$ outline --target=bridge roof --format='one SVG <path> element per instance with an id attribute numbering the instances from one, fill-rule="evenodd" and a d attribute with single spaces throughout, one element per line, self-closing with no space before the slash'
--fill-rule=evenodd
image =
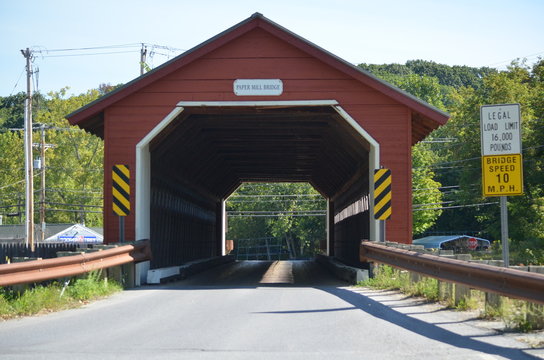
<path id="1" fill-rule="evenodd" d="M 412 113 L 412 143 L 416 143 L 437 127 L 444 124 L 450 118 L 448 114 L 401 90 L 325 50 L 268 19 L 258 12 L 247 19 L 228 29 L 205 42 L 189 50 L 160 66 L 68 115 L 67 118 L 72 125 L 76 125 L 103 138 L 104 110 L 138 91 L 202 57 L 214 50 L 257 28 L 268 32 L 311 56 L 340 71 L 409 108 Z"/>

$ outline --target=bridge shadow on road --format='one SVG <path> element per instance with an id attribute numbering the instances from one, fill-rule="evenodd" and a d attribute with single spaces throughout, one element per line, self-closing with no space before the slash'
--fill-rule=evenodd
<path id="1" fill-rule="evenodd" d="M 319 289 L 338 297 L 346 302 L 363 311 L 377 318 L 387 321 L 419 335 L 447 344 L 460 348 L 464 348 L 477 351 L 491 355 L 495 355 L 514 360 L 523 359 L 540 359 L 542 358 L 528 354 L 523 351 L 529 349 L 516 349 L 494 345 L 474 339 L 469 336 L 465 336 L 442 328 L 434 324 L 425 322 L 401 313 L 387 306 L 364 295 L 345 288 L 337 287 L 320 287 Z"/>

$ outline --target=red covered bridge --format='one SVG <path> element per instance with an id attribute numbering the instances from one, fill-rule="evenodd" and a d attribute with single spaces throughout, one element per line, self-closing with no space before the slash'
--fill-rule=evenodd
<path id="1" fill-rule="evenodd" d="M 382 166 L 392 170 L 393 216 L 387 223 L 387 238 L 392 241 L 410 242 L 412 227 L 411 196 L 411 146 L 448 120 L 448 115 L 374 77 L 256 13 L 251 17 L 68 116 L 69 122 L 105 139 L 104 225 L 106 242 L 118 237 L 118 218 L 109 210 L 112 199 L 111 169 L 114 164 L 127 164 L 131 170 L 131 195 L 132 211 L 126 221 L 126 240 L 150 238 L 154 255 L 152 267 L 162 267 L 222 254 L 225 240 L 225 219 L 224 200 L 243 182 L 267 181 L 310 182 L 328 201 L 328 253 L 349 262 L 357 261 L 360 239 L 378 239 L 379 228 L 372 215 L 373 170 Z"/>

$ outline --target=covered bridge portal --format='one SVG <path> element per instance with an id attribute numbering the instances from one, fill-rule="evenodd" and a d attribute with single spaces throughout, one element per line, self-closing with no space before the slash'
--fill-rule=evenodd
<path id="1" fill-rule="evenodd" d="M 103 138 L 105 142 L 104 221 L 106 242 L 117 242 L 118 220 L 111 210 L 112 193 L 111 170 L 114 164 L 127 164 L 131 170 L 131 212 L 126 221 L 126 240 L 150 238 L 154 257 L 151 266 L 157 268 L 222 254 L 225 240 L 225 220 L 224 201 L 243 181 L 310 182 L 328 201 L 328 253 L 348 262 L 358 261 L 358 244 L 361 239 L 379 239 L 378 227 L 372 216 L 373 170 L 381 166 L 392 170 L 393 218 L 387 222 L 387 236 L 390 241 L 411 242 L 411 146 L 447 120 L 448 115 L 387 84 L 292 33 L 257 13 L 244 21 L 68 116 L 69 122 Z"/>

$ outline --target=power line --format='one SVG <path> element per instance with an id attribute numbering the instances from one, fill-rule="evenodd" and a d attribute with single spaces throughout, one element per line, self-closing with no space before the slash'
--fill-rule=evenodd
<path id="1" fill-rule="evenodd" d="M 16 204 L 14 205 L 6 205 L 0 206 L 0 208 L 6 209 L 7 208 L 22 207 L 25 205 L 23 204 Z"/>
<path id="2" fill-rule="evenodd" d="M 413 208 L 419 208 L 423 206 L 436 205 L 450 204 L 456 202 L 454 201 L 442 201 L 444 202 L 433 203 L 415 204 L 412 205 Z"/>
<path id="3" fill-rule="evenodd" d="M 55 55 L 45 55 L 41 57 L 45 58 L 50 58 L 67 57 L 88 56 L 105 55 L 120 54 L 131 53 L 135 53 L 139 51 L 115 51 L 113 52 L 105 52 L 91 53 L 83 54 L 85 53 L 79 54 L 75 54 Z"/>
<path id="4" fill-rule="evenodd" d="M 102 193 L 102 190 L 98 189 L 90 189 L 86 190 L 80 189 L 82 190 L 76 189 L 72 189 L 54 188 L 46 188 L 47 192 L 48 191 L 62 192 L 60 191 L 69 192 L 74 192 L 93 193 Z"/>
<path id="5" fill-rule="evenodd" d="M 85 213 L 90 213 L 103 214 L 103 211 L 84 210 L 84 209 L 79 210 L 69 209 L 57 209 L 47 208 L 46 211 L 66 212 L 70 212 Z"/>
<path id="6" fill-rule="evenodd" d="M 24 181 L 26 180 L 21 180 L 19 181 L 18 181 L 14 183 L 0 187 L 0 190 L 6 188 L 11 187 L 18 184 L 26 182 Z"/>
<path id="7" fill-rule="evenodd" d="M 92 205 L 74 204 L 69 204 L 63 203 L 49 202 L 49 201 L 44 203 L 51 205 L 68 206 L 86 208 L 84 207 L 95 208 L 103 208 L 103 206 L 101 205 Z"/>
<path id="8" fill-rule="evenodd" d="M 308 215 L 300 214 L 295 214 L 287 215 L 279 214 L 277 215 L 229 215 L 229 217 L 309 217 L 326 216 L 326 214 L 312 214 Z"/>
<path id="9" fill-rule="evenodd" d="M 38 50 L 35 52 L 47 52 L 45 53 L 54 52 L 63 52 L 78 51 L 101 50 L 108 49 L 131 48 L 140 48 L 142 45 L 174 52 L 175 51 L 184 51 L 184 49 L 175 48 L 173 47 L 155 44 L 145 43 L 131 43 L 125 44 L 111 45 L 92 47 L 71 48 L 59 49 L 50 49 Z"/>
<path id="10" fill-rule="evenodd" d="M 412 209 L 412 211 L 418 211 L 437 210 L 442 210 L 453 209 L 469 207 L 475 207 L 491 205 L 498 205 L 498 203 L 496 202 L 490 202 L 488 203 L 471 204 L 461 205 L 457 205 L 444 207 L 436 208 L 422 208 Z"/>
<path id="11" fill-rule="evenodd" d="M 26 68 L 24 66 L 23 69 L 20 74 L 11 92 L 9 96 L 12 96 L 14 92 L 17 87 L 22 76 L 25 72 Z"/>
<path id="12" fill-rule="evenodd" d="M 439 163 L 427 166 L 415 167 L 411 170 L 430 169 L 434 170 L 457 169 L 474 169 L 479 167 L 475 167 L 469 166 L 471 167 L 463 166 L 442 166 L 440 165 L 456 164 L 471 161 L 477 160 L 481 160 L 481 155 L 480 157 L 476 157 L 465 159 L 458 160 L 447 162 Z M 525 152 L 528 150 L 542 148 L 544 147 L 544 144 L 528 147 L 524 147 L 521 152 Z M 523 157 L 523 162 L 530 162 L 535 160 Z"/>
<path id="13" fill-rule="evenodd" d="M 447 189 L 458 188 L 461 186 L 457 185 L 452 185 L 454 186 L 444 186 L 429 188 L 415 188 L 411 190 L 413 191 L 427 191 L 439 189 Z"/>
<path id="14" fill-rule="evenodd" d="M 506 63 L 510 64 L 511 62 L 515 60 L 516 59 L 509 59 L 511 60 L 506 60 L 502 61 L 487 65 L 484 66 L 487 67 L 496 67 L 496 65 L 504 64 Z M 517 58 L 526 59 L 535 58 L 539 56 L 540 55 L 544 55 L 544 52 L 540 52 L 536 53 L 524 56 Z M 508 65 L 504 65 L 502 66 L 506 66 Z"/>
<path id="15" fill-rule="evenodd" d="M 127 44 L 109 45 L 104 46 L 90 47 L 73 48 L 57 49 L 50 49 L 40 50 L 37 52 L 58 52 L 79 51 L 95 50 L 110 49 L 120 48 L 133 47 L 138 47 L 142 44 L 140 43 L 131 43 Z"/>
<path id="16" fill-rule="evenodd" d="M 255 214 L 295 214 L 299 213 L 310 214 L 320 214 L 327 213 L 323 210 L 290 210 L 284 211 L 280 210 L 272 211 L 261 211 L 258 210 L 254 211 L 227 211 L 227 214 L 231 215 L 242 214 L 240 215 Z"/>
<path id="17" fill-rule="evenodd" d="M 131 43 L 129 44 L 124 44 L 103 46 L 74 48 L 34 50 L 35 53 L 40 53 L 42 58 L 69 57 L 85 56 L 108 55 L 131 53 L 136 53 L 140 52 L 139 46 L 151 47 L 150 56 L 159 55 L 169 57 L 170 55 L 163 52 L 158 52 L 154 50 L 156 49 L 166 50 L 173 53 L 185 51 L 186 50 L 163 45 L 144 43 Z M 129 48 L 135 48 L 132 50 L 110 51 L 96 51 L 100 50 L 131 49 Z M 61 53 L 66 53 L 68 52 L 74 52 L 71 54 L 58 54 Z M 95 51 L 91 53 L 84 53 L 88 51 Z M 57 54 L 49 55 L 51 53 L 55 53 Z"/>
<path id="18" fill-rule="evenodd" d="M 232 195 L 231 199 L 241 197 L 245 198 L 250 197 L 323 197 L 319 194 L 275 194 L 277 195 L 271 194 L 264 194 L 262 195 L 258 194 L 248 195 L 238 194 L 233 196 Z"/>
<path id="19" fill-rule="evenodd" d="M 226 203 L 235 203 L 239 204 L 243 203 L 248 204 L 271 203 L 280 203 L 287 204 L 291 202 L 298 203 L 298 204 L 303 203 L 307 204 L 312 203 L 321 203 L 325 204 L 326 200 L 324 199 L 242 199 L 238 200 L 230 200 Z"/>

